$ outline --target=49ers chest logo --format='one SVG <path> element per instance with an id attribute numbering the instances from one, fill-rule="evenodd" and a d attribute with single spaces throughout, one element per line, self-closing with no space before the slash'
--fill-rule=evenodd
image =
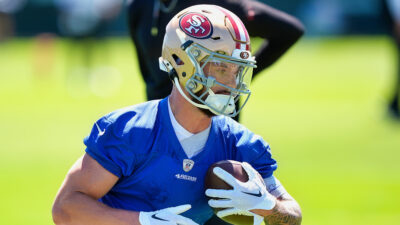
<path id="1" fill-rule="evenodd" d="M 179 22 L 179 25 L 182 31 L 188 35 L 192 37 L 200 39 L 204 39 L 209 37 L 212 35 L 213 29 L 212 25 L 208 18 L 203 15 L 199 13 L 189 13 L 183 16 L 182 16 Z"/>
<path id="2" fill-rule="evenodd" d="M 193 167 L 194 165 L 194 161 L 189 159 L 184 159 L 183 162 L 183 170 L 186 172 L 190 171 Z"/>

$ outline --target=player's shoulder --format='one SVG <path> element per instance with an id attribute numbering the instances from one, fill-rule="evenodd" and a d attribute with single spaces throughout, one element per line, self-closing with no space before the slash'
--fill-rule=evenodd
<path id="1" fill-rule="evenodd" d="M 220 131 L 225 134 L 228 135 L 240 136 L 246 133 L 252 133 L 248 128 L 229 117 L 225 116 L 215 116 L 213 119 L 213 121 Z"/>
<path id="2" fill-rule="evenodd" d="M 114 127 L 114 130 L 118 130 L 126 132 L 132 129 L 138 128 L 143 129 L 152 129 L 155 123 L 158 111 L 158 107 L 160 100 L 153 100 L 149 101 L 135 105 L 122 108 L 109 113 L 102 118 L 105 122 Z"/>
<path id="3" fill-rule="evenodd" d="M 160 100 L 150 100 L 152 101 L 148 101 L 134 105 L 129 106 L 118 109 L 111 112 L 105 115 L 106 118 L 110 121 L 114 121 L 121 117 L 129 115 L 137 115 L 139 116 L 144 113 L 148 113 L 150 111 L 154 111 L 152 110 L 157 109 L 158 103 L 159 105 Z"/>
<path id="4" fill-rule="evenodd" d="M 272 158 L 271 151 L 269 144 L 260 136 L 251 131 L 243 125 L 226 116 L 217 116 L 213 121 L 218 128 L 222 134 L 222 138 L 224 138 L 229 143 L 228 146 L 231 146 L 233 160 L 249 162 L 264 178 L 272 175 L 273 171 L 277 169 L 276 161 Z"/>
<path id="5" fill-rule="evenodd" d="M 87 147 L 86 152 L 100 163 L 102 166 L 118 176 L 129 174 L 134 164 L 133 160 L 135 159 L 134 155 L 141 154 L 146 145 L 151 137 L 153 128 L 156 121 L 158 109 L 159 101 L 150 101 L 148 102 L 123 108 L 114 111 L 102 117 L 95 122 L 89 135 L 84 139 L 84 143 Z"/>
<path id="6" fill-rule="evenodd" d="M 221 132 L 223 137 L 229 140 L 234 143 L 234 144 L 238 149 L 243 147 L 246 148 L 253 148 L 256 146 L 267 149 L 269 149 L 269 145 L 260 135 L 256 134 L 245 126 L 229 117 L 223 116 L 216 116 L 213 120 L 217 129 Z"/>

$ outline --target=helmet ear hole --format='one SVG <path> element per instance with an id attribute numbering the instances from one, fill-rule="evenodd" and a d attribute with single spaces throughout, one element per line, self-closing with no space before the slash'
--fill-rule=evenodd
<path id="1" fill-rule="evenodd" d="M 176 65 L 181 66 L 179 65 L 184 65 L 184 62 L 175 54 L 172 55 L 172 56 L 176 64 Z"/>

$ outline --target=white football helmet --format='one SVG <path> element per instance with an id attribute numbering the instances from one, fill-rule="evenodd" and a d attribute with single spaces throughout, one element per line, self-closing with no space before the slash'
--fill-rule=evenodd
<path id="1" fill-rule="evenodd" d="M 170 78 L 174 83 L 178 90 L 185 99 L 197 107 L 209 110 L 215 114 L 233 117 L 237 115 L 246 103 L 251 93 L 249 89 L 253 68 L 256 68 L 256 63 L 250 51 L 250 39 L 246 29 L 240 19 L 233 13 L 221 7 L 213 5 L 196 5 L 183 10 L 171 19 L 167 26 L 162 49 L 162 57 L 159 57 L 160 69 L 169 73 Z M 235 108 L 235 103 L 242 95 L 245 99 L 241 107 L 237 111 Z M 234 80 L 234 84 L 228 82 L 227 76 L 232 76 L 230 80 Z M 224 91 L 215 93 L 211 88 Z M 187 96 L 186 91 L 192 98 Z M 235 75 L 234 79 L 231 74 Z M 183 91 L 181 87 L 185 87 Z"/>

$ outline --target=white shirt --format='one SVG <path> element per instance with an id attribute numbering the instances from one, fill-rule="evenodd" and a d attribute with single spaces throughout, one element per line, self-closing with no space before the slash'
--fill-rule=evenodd
<path id="1" fill-rule="evenodd" d="M 199 153 L 203 150 L 209 135 L 211 125 L 206 129 L 196 134 L 194 134 L 188 131 L 177 122 L 172 112 L 169 101 L 168 99 L 168 106 L 169 114 L 173 128 L 178 139 L 183 149 L 188 157 L 189 158 L 191 158 Z"/>

